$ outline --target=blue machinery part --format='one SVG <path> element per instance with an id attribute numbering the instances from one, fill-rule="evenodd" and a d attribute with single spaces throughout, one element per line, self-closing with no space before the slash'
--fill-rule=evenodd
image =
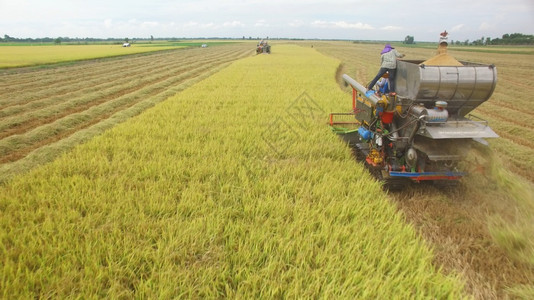
<path id="1" fill-rule="evenodd" d="M 369 130 L 362 126 L 358 128 L 358 133 L 362 138 L 362 139 L 367 141 L 373 138 L 373 133 Z"/>
<path id="2" fill-rule="evenodd" d="M 389 171 L 389 175 L 393 177 L 400 177 L 409 178 L 416 181 L 427 180 L 440 180 L 445 179 L 454 180 L 459 179 L 467 173 L 459 172 L 448 171 L 440 172 L 407 172 Z"/>

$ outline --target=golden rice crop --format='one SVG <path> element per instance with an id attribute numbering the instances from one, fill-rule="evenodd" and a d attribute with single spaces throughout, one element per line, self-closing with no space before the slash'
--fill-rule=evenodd
<path id="1" fill-rule="evenodd" d="M 16 67 L 45 64 L 99 58 L 149 52 L 161 50 L 181 48 L 181 46 L 170 46 L 140 47 L 133 46 L 131 47 L 123 47 L 120 45 L 61 45 L 31 46 L 26 45 L 22 46 L 4 46 L 0 47 L 0 68 L 11 67 Z"/>
<path id="2" fill-rule="evenodd" d="M 453 275 L 446 276 L 432 266 L 432 253 L 387 199 L 381 188 L 351 156 L 349 149 L 326 126 L 327 112 L 347 108 L 348 96 L 340 91 L 334 79 L 339 61 L 324 56 L 312 49 L 286 45 L 273 45 L 272 54 L 243 59 L 135 117 L 109 130 L 51 163 L 12 180 L 0 189 L 0 290 L 4 298 L 54 297 L 159 298 L 373 298 L 459 298 L 463 284 Z"/>

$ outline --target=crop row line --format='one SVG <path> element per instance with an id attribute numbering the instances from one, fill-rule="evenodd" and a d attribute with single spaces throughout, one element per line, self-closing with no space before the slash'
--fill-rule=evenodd
<path id="1" fill-rule="evenodd" d="M 83 75 L 104 74 L 106 70 L 109 72 L 116 72 L 133 65 L 137 66 L 140 64 L 132 64 L 126 65 L 121 61 L 114 62 L 115 66 L 93 61 L 89 62 L 77 62 L 73 65 L 62 67 L 55 67 L 50 71 L 43 72 L 39 71 L 35 71 L 34 73 L 25 73 L 23 78 L 19 77 L 21 74 L 14 74 L 5 76 L 4 81 L 6 84 L 0 87 L 1 92 L 14 92 L 18 89 L 22 88 L 28 91 L 32 91 L 44 86 L 49 87 L 56 85 L 63 85 L 83 79 Z M 25 79 L 28 75 L 29 79 Z M 33 74 L 33 80 L 31 79 Z"/>
<path id="2" fill-rule="evenodd" d="M 56 119 L 55 122 L 45 125 L 39 127 L 35 130 L 30 131 L 26 134 L 16 135 L 0 140 L 0 155 L 2 155 L 0 162 L 12 161 L 20 158 L 32 150 L 41 146 L 60 139 L 65 136 L 82 128 L 92 125 L 100 119 L 104 119 L 113 113 L 132 105 L 141 100 L 145 95 L 149 95 L 156 88 L 157 84 L 153 84 L 140 90 L 132 96 L 131 93 L 91 107 L 83 112 L 69 114 L 60 119 Z M 24 151 L 19 151 L 22 149 L 27 149 Z"/>
<path id="3" fill-rule="evenodd" d="M 85 97 L 92 92 L 97 91 L 102 94 L 106 94 L 111 87 L 110 94 L 116 93 L 116 90 L 127 83 L 131 85 L 136 83 L 131 81 L 140 78 L 140 74 L 135 74 L 128 77 L 119 78 L 114 81 L 111 79 L 103 78 L 98 80 L 99 82 L 90 82 L 81 83 L 86 86 L 86 88 L 75 90 L 78 86 L 66 87 L 75 91 L 65 95 L 57 95 L 52 98 L 45 98 L 27 103 L 15 105 L 11 106 L 0 111 L 0 119 L 5 116 L 13 117 L 20 113 L 24 113 L 34 115 L 35 109 L 54 105 L 59 106 L 63 102 L 71 100 L 68 99 Z M 183 63 L 179 62 L 165 66 L 164 68 L 158 68 L 156 73 L 152 72 L 152 77 L 157 76 L 165 76 L 170 72 L 180 72 L 188 68 L 191 68 L 203 63 L 207 63 L 222 58 L 219 55 L 218 56 L 195 61 L 194 65 L 187 65 L 188 61 Z M 9 128 L 9 122 L 0 122 L 0 131 L 4 130 L 6 126 Z M 144 81 L 150 81 L 151 77 L 141 77 L 142 81 L 138 84 L 143 84 Z M 15 122 L 11 123 L 20 125 L 24 122 L 16 118 L 14 118 Z M 163 73 L 162 71 L 167 71 L 167 73 Z M 2 136 L 0 133 L 0 139 Z"/>
<path id="4" fill-rule="evenodd" d="M 505 105 L 495 103 L 487 102 L 482 106 L 477 108 L 475 112 L 480 112 L 487 115 L 491 115 L 493 118 L 509 123 L 514 124 L 522 128 L 534 129 L 534 125 L 523 122 L 520 120 L 526 120 L 534 117 L 533 115 L 525 111 L 519 111 L 509 107 Z"/>
<path id="5" fill-rule="evenodd" d="M 519 111 L 525 111 L 524 107 L 528 105 L 530 101 L 527 97 L 526 100 L 524 96 L 521 91 L 510 89 L 512 90 L 506 90 L 498 89 L 492 94 L 492 99 L 498 99 L 499 105 L 503 105 L 509 108 Z"/>
<path id="6" fill-rule="evenodd" d="M 524 92 L 527 92 L 528 94 L 532 94 L 530 93 L 534 92 L 534 86 L 529 85 L 524 82 L 517 80 L 511 80 L 507 78 L 501 78 L 503 77 L 499 78 L 499 81 L 504 82 L 505 82 L 507 87 L 511 87 L 513 89 L 522 90 L 524 94 Z"/>
<path id="7" fill-rule="evenodd" d="M 112 100 L 93 107 L 83 112 L 71 114 L 50 124 L 41 126 L 24 134 L 13 136 L 0 140 L 0 155 L 2 155 L 0 162 L 4 163 L 22 158 L 30 152 L 35 149 L 69 135 L 76 131 L 96 123 L 95 119 L 100 120 L 105 119 L 112 114 L 132 106 L 146 98 L 154 97 L 159 94 L 163 94 L 160 101 L 164 98 L 170 96 L 169 92 L 165 92 L 170 86 L 182 83 L 190 79 L 198 77 L 212 69 L 222 64 L 227 63 L 237 58 L 231 57 L 224 60 L 220 60 L 212 64 L 202 66 L 178 76 L 168 78 L 156 84 L 152 84 L 141 89 L 131 95 L 127 94 Z"/>
<path id="8" fill-rule="evenodd" d="M 69 85 L 73 82 L 83 81 L 89 78 L 107 76 L 110 74 L 119 74 L 122 76 L 126 76 L 136 70 L 136 68 L 147 71 L 149 70 L 153 70 L 171 62 L 181 60 L 188 61 L 195 58 L 196 56 L 190 53 L 183 54 L 183 51 L 177 51 L 173 53 L 169 51 L 166 56 L 162 56 L 157 59 L 153 59 L 152 57 L 144 57 L 143 60 L 134 64 L 130 63 L 125 59 L 118 61 L 114 65 L 86 64 L 84 68 L 78 71 L 79 74 L 83 74 L 85 77 L 77 76 L 71 76 L 77 72 L 77 71 L 73 70 L 61 76 L 54 75 L 50 78 L 42 77 L 49 80 L 40 84 L 49 88 L 50 88 L 56 85 L 61 86 Z M 30 84 L 29 88 L 33 88 L 33 90 L 39 90 L 39 86 L 35 88 L 36 83 L 34 82 Z M 64 80 L 68 77 L 67 81 Z M 212 51 L 210 54 L 214 54 Z"/>
<path id="9" fill-rule="evenodd" d="M 230 61 L 208 69 L 203 73 L 195 77 L 186 79 L 184 82 L 169 88 L 157 96 L 148 97 L 141 101 L 123 110 L 117 112 L 108 118 L 71 134 L 58 141 L 45 145 L 30 152 L 25 156 L 18 160 L 0 164 L 0 182 L 4 182 L 14 176 L 28 171 L 37 165 L 45 163 L 52 160 L 62 153 L 71 149 L 75 146 L 86 141 L 119 123 L 123 122 L 177 93 L 206 78 L 217 72 L 227 66 L 232 61 Z M 234 57 L 237 59 L 244 57 L 250 54 L 249 50 L 241 52 L 240 56 Z"/>
<path id="10" fill-rule="evenodd" d="M 523 146 L 517 145 L 514 141 L 504 138 L 497 143 L 493 143 L 492 147 L 494 151 L 500 154 L 499 156 L 503 157 L 505 161 L 507 161 L 509 166 L 513 172 L 525 177 L 529 180 L 534 181 L 534 176 L 531 170 L 534 168 L 534 164 L 532 161 L 532 148 L 528 148 Z"/>
<path id="11" fill-rule="evenodd" d="M 96 66 L 109 70 L 134 65 L 145 65 L 147 57 L 150 57 L 150 59 L 156 61 L 168 59 L 171 55 L 182 55 L 185 57 L 194 57 L 195 56 L 193 49 L 175 49 L 149 53 L 136 54 L 129 56 L 112 57 L 96 59 L 87 61 L 80 61 L 68 66 L 55 66 L 45 69 L 33 69 L 29 71 L 25 71 L 4 74 L 5 79 L 1 85 L 0 83 L 0 88 L 9 88 L 13 83 L 34 85 L 37 77 L 37 82 L 41 80 L 49 78 L 51 76 L 58 76 L 67 77 L 83 72 L 87 72 L 88 67 L 90 68 Z"/>
<path id="12" fill-rule="evenodd" d="M 533 149 L 534 147 L 534 132 L 530 130 L 525 130 L 524 126 L 521 126 L 521 124 L 504 121 L 498 116 L 490 113 L 488 114 L 484 114 L 483 116 L 489 123 L 494 130 L 503 138 L 508 139 L 512 141 L 516 144 Z M 483 113 L 483 110 L 480 111 Z"/>
<path id="13" fill-rule="evenodd" d="M 78 73 L 72 72 L 72 74 L 62 74 L 62 76 L 52 75 L 54 79 L 53 83 L 47 82 L 35 83 L 27 87 L 14 85 L 11 93 L 12 97 L 0 101 L 0 106 L 3 109 L 13 106 L 32 102 L 53 95 L 58 96 L 66 94 L 84 85 L 91 84 L 95 84 L 92 82 L 108 82 L 117 78 L 126 78 L 137 72 L 147 72 L 147 66 L 137 66 L 136 68 L 128 67 L 129 68 L 122 67 L 118 69 L 109 69 L 99 66 L 88 66 L 87 69 Z M 25 93 L 15 93 L 21 90 Z"/>
<path id="14" fill-rule="evenodd" d="M 149 82 L 153 82 L 158 78 L 168 76 L 172 72 L 181 72 L 192 67 L 194 67 L 202 63 L 208 63 L 217 59 L 212 59 L 210 60 L 204 60 L 189 66 L 182 66 L 178 69 L 173 70 L 170 66 L 167 73 L 158 73 L 151 76 L 142 78 L 142 81 L 138 81 L 134 82 L 130 79 L 125 79 L 120 82 L 111 83 L 106 86 L 109 89 L 102 89 L 105 87 L 89 87 L 88 90 L 99 90 L 97 97 L 89 95 L 83 91 L 78 93 L 71 98 L 82 97 L 86 98 L 86 102 L 90 100 L 96 98 L 120 93 L 122 89 L 131 89 L 138 85 L 145 85 Z M 29 110 L 30 107 L 24 107 L 24 112 L 29 115 L 30 119 L 40 118 L 60 113 L 66 104 L 60 103 L 66 100 L 56 97 L 49 99 L 43 104 L 39 106 L 45 106 L 45 104 L 55 104 L 56 108 L 50 107 L 47 108 L 48 111 L 43 113 Z M 23 118 L 12 118 L 3 121 L 0 129 L 4 129 L 14 124 L 19 125 L 27 121 Z M 69 100 L 69 102 L 74 102 L 69 106 L 73 106 L 82 103 L 78 100 L 74 99 L 74 101 Z M 129 83 L 125 87 L 124 83 Z M 162 69 L 158 71 L 164 70 Z"/>
<path id="15" fill-rule="evenodd" d="M 166 58 L 164 57 L 158 61 L 152 61 L 150 57 L 146 57 L 144 63 L 137 65 L 132 70 L 132 65 L 128 65 L 127 60 L 122 61 L 123 66 L 110 69 L 108 67 L 92 66 L 90 68 L 79 73 L 72 72 L 63 76 L 58 76 L 54 75 L 55 84 L 47 83 L 43 85 L 32 84 L 31 88 L 14 84 L 11 84 L 12 92 L 4 90 L 3 94 L 6 99 L 0 101 L 0 108 L 4 109 L 9 106 L 31 102 L 50 95 L 59 95 L 64 94 L 72 90 L 75 83 L 83 84 L 95 79 L 104 82 L 110 82 L 109 78 L 124 78 L 137 76 L 140 72 L 144 73 L 153 71 L 168 65 L 184 64 L 189 62 L 195 60 L 195 57 L 190 55 L 183 57 L 180 55 L 171 55 L 171 52 Z M 208 58 L 215 57 L 222 54 L 215 52 L 211 52 Z M 80 74 L 84 76 L 73 76 L 73 74 Z M 21 89 L 25 92 L 20 93 Z"/>
<path id="16" fill-rule="evenodd" d="M 71 113 L 82 111 L 92 106 L 105 102 L 114 98 L 119 95 L 125 95 L 141 89 L 146 86 L 153 85 L 174 75 L 172 71 L 165 73 L 154 74 L 151 76 L 145 77 L 143 82 L 131 82 L 126 86 L 112 87 L 111 92 L 105 96 L 100 93 L 93 96 L 89 96 L 84 99 L 76 99 L 67 103 L 62 103 L 46 108 L 48 109 L 35 112 L 30 112 L 22 116 L 7 119 L 1 124 L 0 129 L 5 129 L 6 126 L 11 126 L 20 124 L 24 125 L 28 121 L 42 119 L 33 123 L 32 121 L 31 128 L 37 127 L 41 123 L 48 123 L 51 121 L 58 119 Z M 20 125 L 12 131 L 20 132 Z M 92 104 L 87 102 L 93 102 Z M 193 71 L 197 69 L 192 69 Z"/>
<path id="17" fill-rule="evenodd" d="M 534 149 L 534 141 L 533 143 L 531 139 L 528 139 L 528 135 L 533 135 L 528 132 L 521 132 L 523 133 L 527 135 L 527 137 L 523 136 L 521 136 L 518 134 L 514 134 L 513 131 L 515 131 L 520 132 L 522 128 L 515 128 L 515 130 L 506 130 L 506 128 L 501 129 L 500 131 L 501 127 L 502 126 L 494 125 L 493 126 L 496 132 L 497 131 L 501 138 L 503 138 L 507 139 L 511 141 L 518 146 L 523 147 L 530 149 Z"/>

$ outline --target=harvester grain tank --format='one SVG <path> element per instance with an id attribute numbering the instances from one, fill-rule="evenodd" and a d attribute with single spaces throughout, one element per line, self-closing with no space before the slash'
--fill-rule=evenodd
<path id="1" fill-rule="evenodd" d="M 470 114 L 473 110 L 491 97 L 497 82 L 497 70 L 495 66 L 454 60 L 446 51 L 446 34 L 441 38 L 436 56 L 428 60 L 399 60 L 397 65 L 396 86 L 396 93 L 381 94 L 379 91 L 369 90 L 345 73 L 342 79 L 353 88 L 352 113 L 334 113 L 330 115 L 330 124 L 333 130 L 344 138 L 355 151 L 357 158 L 365 164 L 376 178 L 385 182 L 385 187 L 391 190 L 403 188 L 412 182 L 430 181 L 442 185 L 454 184 L 466 174 L 458 166 L 469 150 L 473 141 L 485 143 L 485 138 L 495 138 L 499 136 L 489 127 L 487 122 Z M 354 115 L 355 121 L 350 122 L 337 122 L 336 119 L 343 115 Z M 353 123 L 353 128 L 348 127 L 347 123 Z"/>

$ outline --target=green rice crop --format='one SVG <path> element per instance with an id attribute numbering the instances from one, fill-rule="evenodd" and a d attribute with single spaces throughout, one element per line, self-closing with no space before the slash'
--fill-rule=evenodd
<path id="1" fill-rule="evenodd" d="M 273 45 L 273 54 L 250 57 L 239 61 L 124 123 L 118 125 L 52 162 L 11 180 L 0 189 L 0 297 L 7 298 L 246 298 L 368 298 L 372 299 L 409 298 L 458 298 L 462 296 L 462 281 L 454 275 L 444 275 L 432 265 L 433 253 L 387 199 L 380 186 L 352 157 L 350 151 L 327 127 L 327 111 L 345 109 L 351 98 L 339 89 L 334 78 L 339 62 L 309 48 L 287 45 Z"/>

